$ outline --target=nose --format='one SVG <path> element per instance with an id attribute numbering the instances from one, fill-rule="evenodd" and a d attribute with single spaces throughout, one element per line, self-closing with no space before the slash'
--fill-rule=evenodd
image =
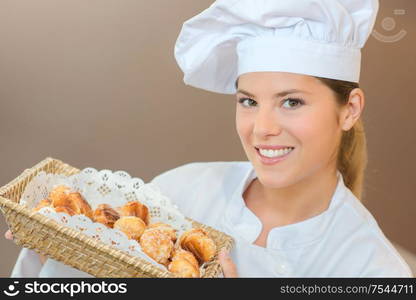
<path id="1" fill-rule="evenodd" d="M 260 109 L 257 114 L 255 121 L 254 127 L 254 131 L 253 133 L 259 137 L 276 136 L 280 135 L 281 131 L 282 131 L 282 127 L 279 121 L 276 111 L 273 109 Z"/>

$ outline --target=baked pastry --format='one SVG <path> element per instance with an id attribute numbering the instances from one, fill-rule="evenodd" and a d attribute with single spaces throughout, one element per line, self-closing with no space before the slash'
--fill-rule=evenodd
<path id="1" fill-rule="evenodd" d="M 66 213 L 71 216 L 75 215 L 76 214 L 70 207 L 66 206 L 59 206 L 54 208 L 55 210 L 55 212 L 61 212 Z"/>
<path id="2" fill-rule="evenodd" d="M 60 185 L 51 190 L 48 197 L 51 203 L 49 204 L 55 208 L 60 207 L 62 208 L 58 209 L 62 212 L 66 212 L 63 207 L 69 208 L 72 215 L 82 214 L 90 218 L 94 216 L 91 208 L 87 201 L 85 200 L 79 192 L 71 192 L 69 187 L 64 185 Z M 38 206 L 40 210 L 40 205 L 46 206 L 47 200 L 43 199 Z"/>
<path id="3" fill-rule="evenodd" d="M 67 197 L 70 203 L 69 202 L 70 206 L 75 213 L 76 214 L 82 214 L 92 219 L 93 215 L 92 209 L 85 199 L 82 196 L 79 192 L 72 192 L 67 195 Z"/>
<path id="4" fill-rule="evenodd" d="M 51 206 L 51 202 L 52 203 L 50 199 L 46 198 L 44 199 L 42 199 L 34 209 L 36 211 L 40 210 L 41 208 Z"/>
<path id="5" fill-rule="evenodd" d="M 162 231 L 170 237 L 173 242 L 175 242 L 177 238 L 176 233 L 176 231 L 171 225 L 160 222 L 159 222 L 148 225 L 148 229 L 156 228 Z"/>
<path id="6" fill-rule="evenodd" d="M 95 210 L 93 214 L 93 221 L 101 223 L 110 228 L 113 228 L 114 224 L 120 217 L 119 213 L 110 206 L 111 205 L 105 204 L 100 204 Z"/>
<path id="7" fill-rule="evenodd" d="M 166 266 L 168 265 L 169 261 L 174 245 L 169 235 L 166 234 L 161 230 L 154 228 L 152 229 L 146 229 L 140 238 L 140 244 L 143 251 L 146 254 L 157 262 Z"/>
<path id="8" fill-rule="evenodd" d="M 114 223 L 114 224 L 113 228 L 119 230 L 123 232 L 127 235 L 129 239 L 133 239 L 139 241 L 141 236 L 145 230 L 146 229 L 146 225 L 143 220 L 137 217 L 133 216 L 125 216 L 120 218 Z"/>
<path id="9" fill-rule="evenodd" d="M 181 277 L 187 277 L 196 278 L 200 277 L 200 273 L 199 266 L 198 262 L 194 255 L 190 252 L 180 248 L 175 249 L 171 259 L 171 261 L 168 267 L 169 271 Z"/>
<path id="10" fill-rule="evenodd" d="M 139 202 L 135 201 L 130 201 L 123 206 L 119 208 L 120 217 L 121 216 L 135 216 L 141 218 L 145 223 L 147 226 L 149 223 L 149 212 L 147 207 L 143 204 Z"/>
<path id="11" fill-rule="evenodd" d="M 65 206 L 69 207 L 71 206 L 70 201 L 67 196 L 70 192 L 70 188 L 64 185 L 60 185 L 51 190 L 48 196 L 48 197 L 51 201 L 53 207 Z"/>
<path id="12" fill-rule="evenodd" d="M 210 260 L 213 258 L 216 252 L 216 246 L 213 240 L 210 238 L 205 230 L 201 228 L 194 228 L 189 230 L 182 234 L 179 241 L 179 246 L 186 250 L 192 252 L 198 260 L 200 264 L 201 264 Z"/>

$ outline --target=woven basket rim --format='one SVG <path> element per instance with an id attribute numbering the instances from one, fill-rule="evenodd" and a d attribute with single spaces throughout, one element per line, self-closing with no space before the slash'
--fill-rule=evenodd
<path id="1" fill-rule="evenodd" d="M 136 257 L 130 255 L 121 250 L 106 244 L 100 241 L 95 240 L 81 232 L 63 225 L 54 220 L 40 214 L 32 211 L 21 204 L 15 202 L 2 196 L 10 190 L 17 183 L 32 175 L 38 174 L 38 169 L 43 167 L 50 163 L 61 164 L 64 166 L 70 166 L 69 165 L 58 159 L 55 159 L 51 157 L 47 157 L 32 167 L 23 171 L 20 175 L 0 189 L 0 204 L 5 206 L 39 222 L 44 226 L 53 229 L 62 234 L 69 235 L 70 238 L 76 239 L 93 247 L 98 251 L 101 251 L 133 267 L 138 268 L 142 271 L 141 266 L 143 265 L 147 266 L 149 275 L 168 277 L 177 277 L 176 275 L 168 271 L 163 270 L 143 259 Z M 81 169 L 71 167 L 75 169 L 79 172 Z"/>
<path id="2" fill-rule="evenodd" d="M 39 173 L 39 169 L 46 167 L 49 164 L 61 165 L 61 167 L 69 167 L 78 172 L 82 171 L 58 159 L 47 157 L 34 166 L 25 170 L 17 177 L 2 187 L 0 187 L 0 210 L 5 214 L 3 206 L 38 222 L 46 227 L 68 236 L 88 245 L 117 260 L 127 264 L 133 268 L 152 277 L 168 277 L 179 278 L 179 276 L 166 270 L 161 269 L 142 258 L 133 256 L 117 248 L 92 238 L 79 231 L 61 224 L 52 219 L 31 210 L 23 205 L 2 196 L 8 193 L 15 185 L 24 180 Z M 201 227 L 220 233 L 226 244 L 230 249 L 234 243 L 234 239 L 227 234 L 209 226 L 186 217 L 195 226 Z M 216 256 L 212 261 L 207 264 L 215 263 Z"/>
<path id="3" fill-rule="evenodd" d="M 139 268 L 142 266 L 140 264 L 157 267 L 143 259 L 129 255 L 128 253 L 99 241 L 97 241 L 79 231 L 61 224 L 52 219 L 42 215 L 36 212 L 33 212 L 29 209 L 20 204 L 15 203 L 7 198 L 0 196 L 0 210 L 2 205 L 6 206 L 13 210 L 15 210 L 24 215 L 37 221 L 42 224 L 42 225 L 53 229 L 60 233 L 70 235 L 71 239 L 76 239 L 89 245 L 93 247 L 99 251 L 102 251 L 119 260 L 129 264 L 135 268 Z M 174 273 L 169 272 L 169 276 L 174 276 L 176 277 Z M 168 272 L 161 269 L 157 269 L 164 273 Z M 150 275 L 156 275 L 155 273 Z M 153 268 L 150 270 L 153 271 Z"/>
<path id="4" fill-rule="evenodd" d="M 14 185 L 22 180 L 24 175 L 31 175 L 31 173 L 36 173 L 36 169 L 40 168 L 48 164 L 48 163 L 52 163 L 55 162 L 65 164 L 63 161 L 49 157 L 47 157 L 32 167 L 28 168 L 21 172 L 21 174 L 3 186 L 0 187 L 0 196 L 3 195 L 9 191 Z"/>

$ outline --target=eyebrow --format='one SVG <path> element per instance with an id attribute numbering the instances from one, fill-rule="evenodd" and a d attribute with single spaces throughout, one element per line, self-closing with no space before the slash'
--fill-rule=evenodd
<path id="1" fill-rule="evenodd" d="M 302 90 L 294 89 L 289 89 L 275 94 L 276 97 L 283 97 L 290 94 L 297 93 L 304 93 L 308 94 L 308 92 Z M 237 91 L 238 93 L 242 93 L 246 95 L 254 98 L 255 96 L 252 94 L 242 89 L 238 89 Z"/>

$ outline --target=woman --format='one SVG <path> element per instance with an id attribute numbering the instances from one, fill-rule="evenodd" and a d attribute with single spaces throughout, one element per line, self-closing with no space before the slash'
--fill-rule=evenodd
<path id="1" fill-rule="evenodd" d="M 216 2 L 200 14 L 185 22 L 175 47 L 175 56 L 185 75 L 184 79 L 187 84 L 214 92 L 236 94 L 236 128 L 249 162 L 223 162 L 191 163 L 168 171 L 154 178 L 152 182 L 160 186 L 161 190 L 174 201 L 185 215 L 229 234 L 234 238 L 236 244 L 229 255 L 222 251 L 219 256 L 225 277 L 412 277 L 410 269 L 379 228 L 374 218 L 360 202 L 366 161 L 366 145 L 361 117 L 365 102 L 364 92 L 359 88 L 360 52 L 372 29 L 378 8 L 377 0 L 300 0 L 296 1 L 254 0 L 225 0 Z M 67 274 L 76 275 L 71 269 L 49 259 L 40 272 L 52 276 Z M 17 277 L 24 273 L 25 255 L 31 255 L 28 251 L 19 256 L 14 273 Z"/>

